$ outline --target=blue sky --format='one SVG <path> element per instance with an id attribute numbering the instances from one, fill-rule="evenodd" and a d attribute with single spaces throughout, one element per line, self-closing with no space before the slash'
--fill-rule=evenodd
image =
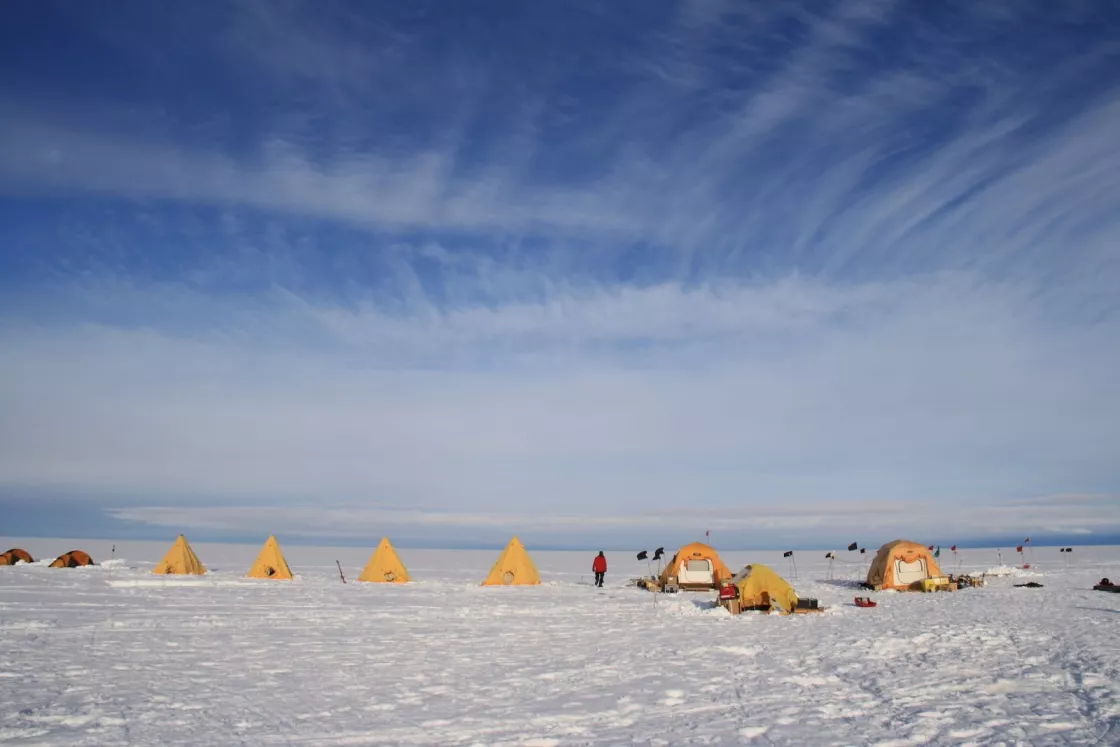
<path id="1" fill-rule="evenodd" d="M 499 544 L 514 532 L 537 545 L 625 547 L 693 540 L 709 528 L 726 546 L 825 546 L 906 537 L 948 542 L 1033 535 L 1089 544 L 1120 536 L 1120 14 L 1098 2 L 297 3 L 28 3 L 7 3 L 0 29 L 0 493 L 6 533 L 254 538 L 271 532 L 302 541 L 364 541 L 387 533 L 413 544 Z"/>

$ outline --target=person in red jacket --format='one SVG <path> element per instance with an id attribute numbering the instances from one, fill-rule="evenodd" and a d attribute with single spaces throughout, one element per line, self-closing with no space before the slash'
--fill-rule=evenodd
<path id="1" fill-rule="evenodd" d="M 604 554 L 601 550 L 593 561 L 592 568 L 595 575 L 595 586 L 599 587 L 603 586 L 605 574 L 607 570 L 607 562 Z"/>

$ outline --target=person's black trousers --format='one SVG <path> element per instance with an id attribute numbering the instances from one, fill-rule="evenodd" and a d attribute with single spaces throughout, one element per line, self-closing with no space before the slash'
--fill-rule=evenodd
<path id="1" fill-rule="evenodd" d="M 595 572 L 595 585 L 602 588 L 604 580 L 605 573 Z"/>

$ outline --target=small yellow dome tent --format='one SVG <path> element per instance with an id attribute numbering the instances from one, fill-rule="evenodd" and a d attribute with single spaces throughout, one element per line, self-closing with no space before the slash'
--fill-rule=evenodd
<path id="1" fill-rule="evenodd" d="M 153 574 L 162 575 L 202 575 L 206 573 L 206 569 L 192 549 L 184 535 L 180 534 L 175 542 L 163 559 L 153 570 Z"/>
<path id="2" fill-rule="evenodd" d="M 531 558 L 518 538 L 514 536 L 504 550 L 482 585 L 533 585 L 540 584 L 540 576 Z"/>
<path id="3" fill-rule="evenodd" d="M 274 535 L 269 537 L 248 574 L 248 578 L 262 578 L 278 580 L 291 580 L 293 576 Z"/>
<path id="4" fill-rule="evenodd" d="M 407 570 L 387 537 L 384 536 L 357 580 L 364 582 L 391 583 L 406 583 L 411 580 Z"/>
<path id="5" fill-rule="evenodd" d="M 762 564 L 752 564 L 747 566 L 730 580 L 738 587 L 740 606 L 742 610 L 771 610 L 776 607 L 787 614 L 796 607 L 798 598 L 792 586 L 770 568 Z"/>
<path id="6" fill-rule="evenodd" d="M 942 573 L 935 558 L 926 546 L 900 539 L 885 544 L 880 548 L 869 568 L 866 585 L 879 589 L 919 589 L 923 580 L 929 578 L 940 577 Z"/>
<path id="7" fill-rule="evenodd" d="M 718 588 L 722 581 L 729 578 L 733 575 L 714 548 L 704 543 L 695 542 L 681 547 L 663 571 L 660 578 L 661 585 L 666 585 L 673 576 L 681 589 L 689 590 L 712 589 Z"/>

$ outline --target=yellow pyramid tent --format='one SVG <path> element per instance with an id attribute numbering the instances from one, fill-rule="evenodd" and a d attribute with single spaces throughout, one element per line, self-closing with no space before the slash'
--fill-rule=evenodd
<path id="1" fill-rule="evenodd" d="M 201 575 L 206 574 L 206 569 L 194 552 L 183 534 L 180 534 L 172 547 L 157 566 L 153 570 L 153 574 L 161 575 L 170 574 Z"/>
<path id="2" fill-rule="evenodd" d="M 383 537 L 358 579 L 364 582 L 397 583 L 406 583 L 411 580 L 407 570 L 399 558 L 395 550 L 387 537 Z"/>
<path id="3" fill-rule="evenodd" d="M 284 580 L 291 580 L 293 576 L 280 548 L 275 536 L 270 536 L 264 545 L 254 564 L 247 575 L 251 578 L 262 578 Z"/>
<path id="4" fill-rule="evenodd" d="M 540 576 L 531 558 L 518 538 L 514 537 L 504 550 L 482 585 L 535 585 L 540 583 Z"/>

